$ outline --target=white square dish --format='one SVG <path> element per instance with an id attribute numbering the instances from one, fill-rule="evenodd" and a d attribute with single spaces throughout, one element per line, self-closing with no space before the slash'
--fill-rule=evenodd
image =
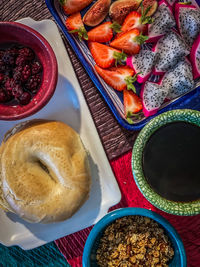
<path id="1" fill-rule="evenodd" d="M 96 129 L 82 92 L 61 38 L 58 30 L 54 22 L 50 20 L 45 20 L 37 22 L 28 18 L 17 21 L 31 27 L 42 34 L 48 41 L 54 50 L 58 63 L 58 68 L 59 74 L 57 87 L 55 93 L 47 105 L 41 110 L 34 115 L 22 120 L 16 121 L 0 121 L 0 142 L 5 133 L 17 123 L 31 119 L 37 118 L 59 120 L 65 122 L 78 132 L 89 154 L 89 158 L 92 176 L 92 185 L 90 197 L 77 213 L 69 219 L 61 223 L 41 224 L 33 224 L 26 222 L 13 214 L 0 211 L 0 243 L 8 246 L 17 245 L 26 250 L 35 248 L 49 242 L 80 230 L 94 224 L 105 215 L 110 207 L 118 203 L 121 198 L 121 194 L 100 140 Z"/>

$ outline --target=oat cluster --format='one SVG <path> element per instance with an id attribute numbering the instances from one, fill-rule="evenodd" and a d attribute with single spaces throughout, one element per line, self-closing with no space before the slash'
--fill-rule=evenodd
<path id="1" fill-rule="evenodd" d="M 125 267 L 141 267 L 146 266 L 155 267 L 163 267 L 168 266 L 169 259 L 172 259 L 174 252 L 168 237 L 164 233 L 164 231 L 157 223 L 151 219 L 147 217 L 139 216 L 127 216 L 116 220 L 116 221 L 107 227 L 102 237 L 98 248 L 96 257 L 98 265 L 102 267 L 114 266 Z"/>

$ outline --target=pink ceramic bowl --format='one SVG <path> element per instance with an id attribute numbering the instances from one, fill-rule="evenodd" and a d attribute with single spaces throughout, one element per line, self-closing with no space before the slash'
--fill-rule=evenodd
<path id="1" fill-rule="evenodd" d="M 24 46 L 30 47 L 33 50 L 40 61 L 43 67 L 43 73 L 41 85 L 36 95 L 34 96 L 29 104 L 23 106 L 21 105 L 11 106 L 4 104 L 0 104 L 0 120 L 16 120 L 24 118 L 34 114 L 47 104 L 54 92 L 56 87 L 58 75 L 58 71 L 57 62 L 55 55 L 50 45 L 44 37 L 40 34 L 31 28 L 20 23 L 12 22 L 0 22 L 0 44 L 9 42 L 18 43 Z"/>

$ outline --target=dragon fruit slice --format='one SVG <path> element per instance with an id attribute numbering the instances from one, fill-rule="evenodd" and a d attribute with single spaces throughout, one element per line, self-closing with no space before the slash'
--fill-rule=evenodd
<path id="1" fill-rule="evenodd" d="M 167 2 L 170 6 L 171 7 L 173 8 L 176 2 L 180 2 L 177 0 L 166 0 Z"/>
<path id="2" fill-rule="evenodd" d="M 143 112 L 146 117 L 148 117 L 155 114 L 163 103 L 165 99 L 168 94 L 168 90 L 160 85 L 161 84 L 149 82 L 147 80 L 147 82 L 143 84 L 140 95 L 143 103 Z"/>
<path id="3" fill-rule="evenodd" d="M 165 33 L 169 32 L 171 28 L 175 27 L 176 23 L 173 15 L 172 10 L 168 3 L 164 0 L 162 0 L 159 4 L 159 6 L 156 12 L 153 17 L 154 19 L 153 23 L 148 25 L 148 36 L 149 38 L 147 42 L 155 42 L 161 38 Z"/>
<path id="4" fill-rule="evenodd" d="M 152 69 L 154 64 L 155 58 L 155 54 L 153 51 L 149 50 L 141 49 L 139 53 L 133 56 L 127 58 L 126 64 L 132 68 L 133 70 L 134 68 L 135 73 L 139 73 L 137 76 L 137 80 L 139 83 L 143 83 L 150 77 Z"/>
<path id="5" fill-rule="evenodd" d="M 156 52 L 156 61 L 155 65 L 154 74 L 162 74 L 170 69 L 177 64 L 180 59 L 188 55 L 190 52 L 188 47 L 184 41 L 175 31 L 171 31 L 166 35 L 159 40 L 153 50 Z"/>
<path id="6" fill-rule="evenodd" d="M 200 77 L 200 34 L 199 34 L 196 40 L 195 40 L 191 50 L 190 57 L 190 58 L 192 65 L 193 75 L 194 79 L 196 79 Z"/>
<path id="7" fill-rule="evenodd" d="M 191 47 L 194 41 L 197 37 L 200 32 L 200 9 L 193 5 L 189 5 L 178 3 L 175 6 L 175 15 L 178 28 L 181 35 L 184 39 L 187 44 Z"/>
<path id="8" fill-rule="evenodd" d="M 182 60 L 169 71 L 164 74 L 162 81 L 162 87 L 166 89 L 166 91 L 168 91 L 167 99 L 171 100 L 190 91 L 194 86 L 194 82 L 192 72 L 192 67 L 190 62 L 186 59 Z"/>
<path id="9" fill-rule="evenodd" d="M 176 3 L 174 2 L 177 2 L 177 0 L 167 0 L 168 4 L 171 6 L 172 6 Z"/>

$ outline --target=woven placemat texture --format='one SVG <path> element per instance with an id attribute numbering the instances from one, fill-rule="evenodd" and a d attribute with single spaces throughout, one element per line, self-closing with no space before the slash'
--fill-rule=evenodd
<path id="1" fill-rule="evenodd" d="M 96 88 L 84 69 L 69 45 L 65 41 L 66 48 L 70 57 L 73 66 L 87 102 L 92 115 L 99 134 L 103 144 L 106 152 L 109 159 L 112 159 L 118 156 L 131 149 L 136 136 L 135 132 L 124 130 L 118 123 L 107 105 Z M 53 19 L 46 6 L 45 1 L 37 0 L 0 0 L 0 21 L 12 21 L 26 17 L 30 17 L 36 20 L 49 19 Z"/>
<path id="2" fill-rule="evenodd" d="M 69 267 L 64 257 L 60 252 L 54 242 L 51 242 L 51 243 L 35 249 L 33 250 L 25 251 L 18 247 L 12 247 L 8 248 L 0 244 L 0 266 L 3 267 L 29 267 L 33 266 L 48 267 L 52 267 L 56 266 L 59 267 L 64 266 Z"/>

